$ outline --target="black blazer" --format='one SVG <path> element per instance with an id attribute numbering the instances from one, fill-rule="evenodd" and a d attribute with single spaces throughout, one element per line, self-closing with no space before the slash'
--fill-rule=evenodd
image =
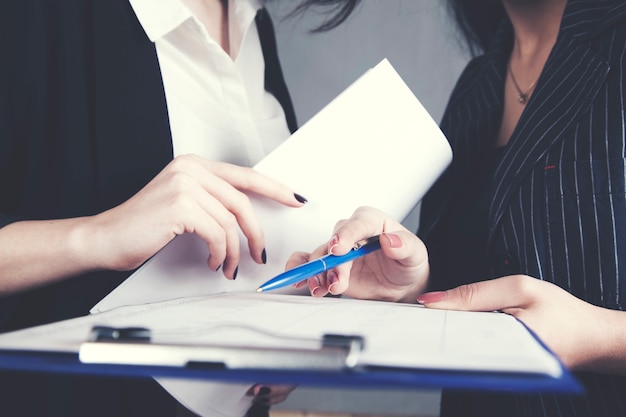
<path id="1" fill-rule="evenodd" d="M 609 308 L 623 310 L 626 306 L 626 3 L 622 0 L 570 0 L 567 5 L 558 39 L 498 166 L 491 188 L 486 255 L 492 275 L 484 278 L 520 273 L 553 282 L 586 301 Z M 423 201 L 420 233 L 429 248 L 433 288 L 448 288 L 465 283 L 463 266 L 453 262 L 454 254 L 446 252 L 445 227 L 451 218 L 458 215 L 456 197 L 465 186 L 464 181 L 472 175 L 485 148 L 493 144 L 501 123 L 506 65 L 512 46 L 512 28 L 507 21 L 486 54 L 470 62 L 455 87 L 442 121 L 442 128 L 452 145 L 454 156 L 451 166 Z M 588 392 L 587 397 L 554 399 L 544 397 L 543 404 L 535 397 L 530 403 L 518 402 L 516 412 L 498 410 L 494 415 L 534 415 L 547 407 L 549 415 L 622 415 L 625 409 L 626 377 L 583 376 Z M 470 409 L 467 403 L 454 399 L 464 412 Z M 495 404 L 494 399 L 483 399 L 483 403 Z M 477 415 L 491 415 L 482 409 Z"/>
<path id="2" fill-rule="evenodd" d="M 154 177 L 173 158 L 172 143 L 164 91 L 154 44 L 148 39 L 127 0 L 19 0 L 5 3 L 0 18 L 0 155 L 0 226 L 19 219 L 49 219 L 82 216 L 101 212 L 128 199 Z M 129 273 L 100 272 L 13 297 L 0 298 L 0 331 L 86 314 L 89 308 L 124 279 Z M 256 18 L 266 64 L 266 89 L 275 95 L 283 107 L 291 130 L 296 130 L 295 115 L 279 63 L 272 23 L 266 9 L 261 9 Z"/>

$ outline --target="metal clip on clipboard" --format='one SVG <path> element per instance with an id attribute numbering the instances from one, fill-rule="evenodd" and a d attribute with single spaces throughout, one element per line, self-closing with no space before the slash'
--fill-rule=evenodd
<path id="1" fill-rule="evenodd" d="M 300 370 L 337 371 L 356 367 L 359 355 L 365 343 L 361 336 L 324 335 L 321 341 L 316 342 L 317 347 L 308 348 L 298 347 L 289 347 L 289 339 L 285 343 L 286 347 L 253 347 L 222 345 L 168 344 L 152 343 L 150 339 L 150 330 L 145 328 L 115 328 L 103 326 L 95 326 L 92 330 L 89 340 L 81 345 L 79 353 L 80 361 L 84 363 L 149 366 L 163 366 L 184 367 L 197 365 L 233 369 Z"/>

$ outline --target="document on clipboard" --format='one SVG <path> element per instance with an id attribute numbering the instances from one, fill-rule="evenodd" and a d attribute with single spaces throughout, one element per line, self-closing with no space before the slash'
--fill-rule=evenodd
<path id="1" fill-rule="evenodd" d="M 281 383 L 301 383 L 301 371 L 327 375 L 326 384 L 336 383 L 341 375 L 361 383 L 368 378 L 376 379 L 377 372 L 393 376 L 395 371 L 408 386 L 406 375 L 438 374 L 437 378 L 421 381 L 423 386 L 440 387 L 453 382 L 471 389 L 479 385 L 480 377 L 488 376 L 498 389 L 511 390 L 517 386 L 542 391 L 550 381 L 552 390 L 572 390 L 569 375 L 557 358 L 516 319 L 503 313 L 432 310 L 418 305 L 331 297 L 317 298 L 294 295 L 231 292 L 137 306 L 122 307 L 102 313 L 0 335 L 0 348 L 5 350 L 79 353 L 84 364 L 133 365 L 137 368 L 152 366 L 158 376 L 167 368 L 184 368 L 191 364 L 202 364 L 202 349 L 223 348 L 222 352 L 208 360 L 204 365 L 218 366 L 222 355 L 224 368 L 280 372 Z M 126 331 L 149 329 L 149 339 L 98 342 L 87 337 L 95 326 Z M 241 354 L 242 349 L 254 353 L 246 365 L 228 366 L 228 358 Z M 153 346 L 167 349 L 155 355 L 150 354 Z M 324 344 L 329 335 L 344 335 L 336 339 Z M 260 373 L 259 378 L 268 379 L 268 373 Z M 272 364 L 275 359 L 286 366 Z M 211 379 L 211 370 L 204 375 Z M 277 351 L 283 358 L 273 356 Z"/>

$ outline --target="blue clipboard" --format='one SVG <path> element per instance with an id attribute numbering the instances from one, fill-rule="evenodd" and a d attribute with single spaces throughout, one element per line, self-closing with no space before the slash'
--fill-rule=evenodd
<path id="1" fill-rule="evenodd" d="M 208 380 L 224 382 L 256 382 L 261 380 L 269 384 L 288 384 L 325 387 L 395 389 L 446 389 L 535 393 L 543 392 L 575 394 L 582 394 L 582 387 L 573 374 L 563 367 L 561 376 L 554 377 L 543 374 L 504 372 L 456 371 L 369 366 L 352 367 L 348 358 L 358 350 L 361 342 L 358 337 L 345 337 L 338 342 L 334 341 L 317 351 L 308 351 L 309 357 L 298 356 L 300 365 L 272 369 L 271 361 L 264 360 L 264 351 L 256 352 L 259 362 L 233 367 L 219 361 L 204 362 L 192 360 L 183 365 L 125 364 L 118 355 L 119 350 L 110 351 L 115 355 L 90 363 L 82 362 L 76 352 L 59 352 L 0 350 L 0 371 L 40 372 L 113 377 L 133 377 L 142 378 L 167 377 Z M 108 348 L 118 343 L 123 348 L 130 346 L 145 346 L 146 341 L 137 343 L 122 340 L 115 342 L 105 341 L 103 347 Z M 241 354 L 236 350 L 221 347 L 224 357 Z M 320 354 L 333 358 L 320 367 Z M 286 362 L 292 352 L 286 350 L 282 353 Z M 102 342 L 93 341 L 86 344 L 97 344 Z M 181 346 L 169 346 L 175 350 Z"/>
<path id="2" fill-rule="evenodd" d="M 229 382 L 255 382 L 261 380 L 267 383 L 353 388 L 426 389 L 448 389 L 530 392 L 581 393 L 581 385 L 535 334 L 510 316 L 488 313 L 483 316 L 468 316 L 463 312 L 430 311 L 414 305 L 356 300 L 322 299 L 283 295 L 266 295 L 260 300 L 258 294 L 216 294 L 192 299 L 178 299 L 146 306 L 125 308 L 0 335 L 0 371 L 46 372 L 144 378 L 171 377 Z M 404 321 L 399 329 L 407 329 L 418 320 L 440 320 L 451 333 L 476 321 L 492 327 L 481 328 L 492 333 L 503 326 L 511 328 L 550 365 L 529 366 L 503 347 L 498 351 L 506 354 L 491 368 L 476 360 L 492 358 L 488 345 L 480 344 L 480 356 L 470 356 L 465 368 L 454 365 L 444 367 L 419 349 L 425 341 L 417 337 L 408 338 L 386 324 L 390 317 Z M 324 333 L 279 331 L 281 326 L 262 327 L 268 320 L 258 312 L 261 304 L 275 320 L 278 311 L 288 325 L 307 326 L 324 316 Z M 244 313 L 240 322 L 228 313 L 228 319 L 215 322 L 231 304 L 236 309 L 251 309 L 259 318 Z M 341 312 L 351 314 L 359 310 L 358 319 L 337 326 L 329 320 Z M 462 349 L 466 349 L 468 339 L 453 339 Z M 160 323 L 169 316 L 177 319 L 172 323 Z M 255 343 L 264 338 L 274 338 L 271 343 Z M 338 329 L 351 329 L 355 334 L 344 334 Z M 529 348 L 517 349 L 519 355 L 525 355 Z M 454 317 L 463 319 L 452 328 Z M 228 338 L 229 333 L 237 332 L 237 338 Z M 211 310 L 219 314 L 208 320 Z M 190 320 L 187 330 L 181 320 Z M 197 314 L 203 314 L 202 320 L 197 320 Z"/>

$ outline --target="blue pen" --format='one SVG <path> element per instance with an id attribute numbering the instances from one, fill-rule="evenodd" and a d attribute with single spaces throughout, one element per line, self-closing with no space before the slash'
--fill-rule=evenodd
<path id="1" fill-rule="evenodd" d="M 380 249 L 379 235 L 357 242 L 349 252 L 343 255 L 338 255 L 329 254 L 325 256 L 311 261 L 284 272 L 271 279 L 258 287 L 257 292 L 267 291 L 281 288 L 302 281 L 327 270 L 335 267 L 343 263 L 348 262 L 372 252 Z"/>

